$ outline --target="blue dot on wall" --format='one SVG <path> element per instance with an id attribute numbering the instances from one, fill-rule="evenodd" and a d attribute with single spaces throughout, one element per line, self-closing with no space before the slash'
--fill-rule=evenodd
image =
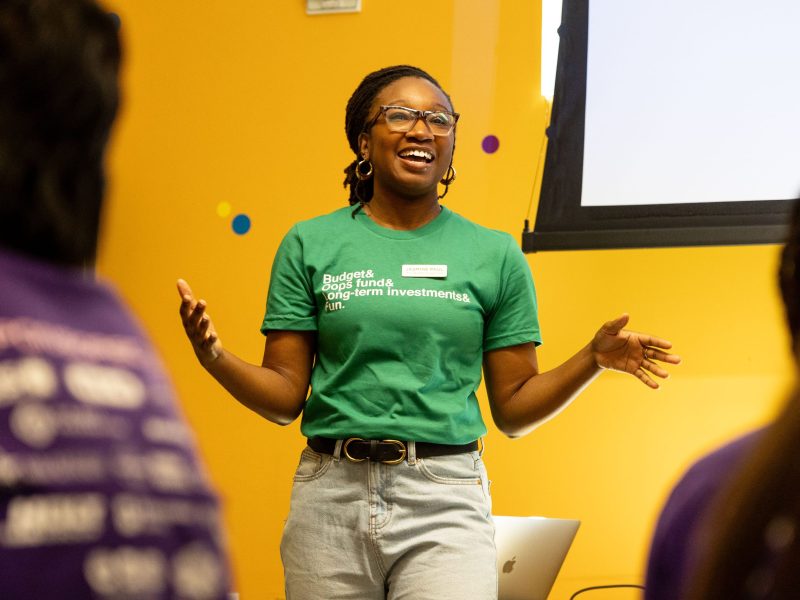
<path id="1" fill-rule="evenodd" d="M 487 135 L 482 141 L 482 148 L 485 153 L 491 154 L 497 151 L 499 147 L 499 140 L 496 136 L 492 135 Z"/>
<path id="2" fill-rule="evenodd" d="M 232 227 L 234 232 L 239 235 L 243 235 L 247 233 L 250 229 L 251 225 L 251 220 L 247 215 L 243 214 L 239 214 L 234 217 L 232 223 Z"/>

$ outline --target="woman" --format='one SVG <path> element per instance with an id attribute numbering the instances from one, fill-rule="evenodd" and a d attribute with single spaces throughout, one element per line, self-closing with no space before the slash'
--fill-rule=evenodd
<path id="1" fill-rule="evenodd" d="M 178 281 L 183 322 L 200 362 L 236 399 L 273 422 L 286 425 L 303 413 L 302 432 L 310 439 L 298 467 L 281 548 L 288 599 L 495 599 L 496 573 L 488 481 L 476 442 L 486 432 L 475 395 L 483 366 L 494 423 L 509 436 L 521 436 L 560 410 L 605 368 L 629 372 L 651 387 L 658 387 L 652 377 L 668 376 L 657 361 L 678 364 L 668 341 L 622 330 L 628 316 L 606 323 L 587 345 L 557 369 L 539 374 L 535 349 L 540 340 L 533 283 L 527 264 L 513 237 L 471 223 L 439 204 L 456 175 L 452 166 L 457 116 L 448 95 L 430 75 L 415 67 L 395 66 L 370 73 L 347 102 L 345 129 L 356 158 L 345 170 L 351 206 L 296 225 L 285 237 L 275 259 L 262 332 L 267 335 L 262 366 L 246 364 L 223 348 L 201 300 L 195 300 L 186 282 Z"/>

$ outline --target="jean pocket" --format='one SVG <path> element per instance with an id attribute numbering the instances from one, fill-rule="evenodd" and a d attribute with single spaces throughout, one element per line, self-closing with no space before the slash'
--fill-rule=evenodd
<path id="1" fill-rule="evenodd" d="M 450 455 L 430 457 L 416 460 L 420 471 L 427 479 L 437 483 L 455 485 L 482 485 L 482 470 L 480 466 L 480 459 L 476 453 L 462 453 Z"/>
<path id="2" fill-rule="evenodd" d="M 311 481 L 320 477 L 327 471 L 332 459 L 330 455 L 319 454 L 310 448 L 306 447 L 301 454 L 299 463 L 294 476 L 294 482 L 304 482 Z"/>

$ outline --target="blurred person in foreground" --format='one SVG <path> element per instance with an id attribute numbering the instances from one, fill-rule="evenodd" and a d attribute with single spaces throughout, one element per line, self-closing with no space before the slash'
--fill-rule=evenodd
<path id="1" fill-rule="evenodd" d="M 165 374 L 144 333 L 109 286 L 96 281 L 92 273 L 104 187 L 104 153 L 119 101 L 118 74 L 121 56 L 117 19 L 90 0 L 0 0 L 0 337 L 0 595 L 4 600 L 95 599 L 223 599 L 229 590 L 228 568 L 223 548 L 218 500 L 211 490 Z"/>
<path id="2" fill-rule="evenodd" d="M 737 438 L 698 460 L 674 487 L 658 521 L 648 561 L 645 600 L 794 600 L 800 597 L 800 459 L 800 388 L 795 387 L 778 417 L 768 425 Z M 796 203 L 779 267 L 779 283 L 796 364 L 800 362 L 800 258 L 800 205 Z"/>

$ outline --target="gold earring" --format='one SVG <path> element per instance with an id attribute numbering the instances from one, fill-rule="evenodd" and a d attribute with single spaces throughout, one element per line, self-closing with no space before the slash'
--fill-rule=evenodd
<path id="1" fill-rule="evenodd" d="M 456 171 L 452 165 L 450 165 L 444 177 L 440 181 L 443 185 L 448 186 L 454 182 L 456 178 Z"/>
<path id="2" fill-rule="evenodd" d="M 357 163 L 355 170 L 356 175 L 359 180 L 364 181 L 368 179 L 372 176 L 373 172 L 373 166 L 371 162 L 367 159 L 363 159 Z M 366 173 L 362 172 L 362 166 L 365 162 L 368 166 L 368 170 Z"/>

